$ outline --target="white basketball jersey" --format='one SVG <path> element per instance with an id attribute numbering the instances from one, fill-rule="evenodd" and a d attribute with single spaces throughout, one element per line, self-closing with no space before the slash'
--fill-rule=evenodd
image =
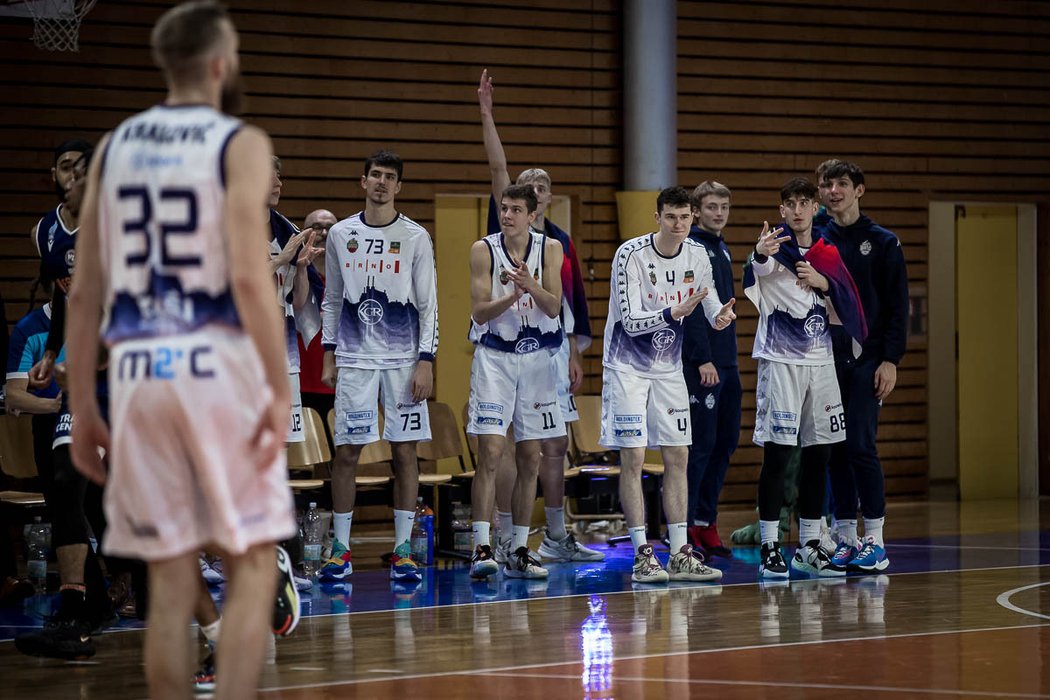
<path id="1" fill-rule="evenodd" d="M 704 313 L 710 323 L 722 307 L 713 280 L 712 271 L 706 250 L 701 244 L 686 237 L 675 256 L 667 257 L 657 251 L 653 242 L 655 234 L 651 233 L 627 241 L 619 247 L 613 261 L 609 308 L 604 337 L 603 366 L 613 369 L 647 377 L 681 373 L 682 321 L 671 319 L 670 309 L 706 287 L 709 293 L 693 313 Z"/>
<path id="2" fill-rule="evenodd" d="M 526 293 L 500 315 L 484 324 L 477 324 L 472 320 L 470 338 L 479 344 L 504 352 L 523 354 L 545 349 L 553 355 L 564 341 L 560 317 L 551 318 L 537 305 L 531 294 Z M 506 271 L 515 267 L 506 249 L 502 233 L 493 233 L 482 239 L 489 248 L 491 259 L 491 300 L 505 298 L 514 291 L 514 283 L 510 279 Z M 523 261 L 536 281 L 543 285 L 545 235 L 530 230 L 530 239 Z"/>
<path id="3" fill-rule="evenodd" d="M 814 291 L 800 288 L 798 277 L 774 258 L 768 257 L 764 263 L 758 263 L 752 256 L 751 265 L 756 278 L 756 285 L 747 290 L 747 295 L 758 306 L 759 316 L 752 356 L 789 364 L 808 365 L 824 365 L 834 363 L 829 325 L 829 317 L 825 299 Z"/>
<path id="4" fill-rule="evenodd" d="M 436 278 L 433 245 L 427 229 L 401 214 L 388 224 L 367 223 L 362 211 L 338 223 L 330 229 L 326 245 L 326 285 L 323 306 L 322 342 L 326 350 L 334 350 L 337 366 L 364 369 L 378 369 L 409 366 L 421 359 L 433 361 L 437 350 L 438 328 Z"/>
<path id="5" fill-rule="evenodd" d="M 224 151 L 230 139 L 242 123 L 205 105 L 158 106 L 127 119 L 113 132 L 103 155 L 99 197 L 100 251 L 109 286 L 105 293 L 109 321 L 104 336 L 109 345 L 129 338 L 162 336 L 183 333 L 214 323 L 237 327 L 241 326 L 230 289 L 228 255 L 244 255 L 244 251 L 230 251 L 223 221 L 225 201 Z"/>

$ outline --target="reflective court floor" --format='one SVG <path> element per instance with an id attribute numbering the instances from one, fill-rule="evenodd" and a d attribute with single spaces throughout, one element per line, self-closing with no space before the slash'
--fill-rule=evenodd
<path id="1" fill-rule="evenodd" d="M 449 561 L 429 569 L 423 583 L 410 588 L 389 582 L 386 569 L 357 570 L 348 584 L 315 587 L 304 596 L 302 623 L 291 638 L 279 640 L 261 681 L 263 698 L 495 697 L 598 698 L 827 698 L 858 694 L 868 697 L 1050 697 L 1050 513 L 1050 502 L 891 504 L 887 519 L 891 566 L 885 574 L 834 579 L 797 579 L 773 585 L 757 582 L 757 548 L 736 547 L 733 559 L 713 561 L 726 572 L 721 584 L 632 585 L 630 545 L 600 546 L 608 555 L 605 564 L 551 564 L 548 582 L 495 579 L 488 583 L 470 583 L 465 562 Z M 90 662 L 64 662 L 23 657 L 14 648 L 10 637 L 40 623 L 51 600 L 40 597 L 0 614 L 0 697 L 118 698 L 147 696 L 141 664 L 142 623 L 129 622 L 96 638 L 98 653 Z M 741 524 L 753 514 L 740 512 L 734 516 Z"/>

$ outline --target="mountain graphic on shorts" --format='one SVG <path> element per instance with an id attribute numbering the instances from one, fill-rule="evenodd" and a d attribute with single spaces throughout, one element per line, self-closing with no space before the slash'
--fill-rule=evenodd
<path id="1" fill-rule="evenodd" d="M 185 292 L 178 277 L 159 274 L 155 270 L 150 272 L 150 279 L 146 293 L 137 295 L 124 291 L 116 292 L 110 310 L 110 321 L 105 333 L 105 340 L 110 343 L 132 338 L 164 336 L 191 332 L 209 324 L 218 324 L 239 328 L 241 324 L 229 287 L 215 296 L 203 291 Z"/>
<path id="2" fill-rule="evenodd" d="M 360 298 L 355 304 L 344 300 L 340 322 L 338 336 L 340 348 L 360 348 L 366 338 L 377 340 L 392 353 L 416 352 L 419 344 L 419 315 L 415 306 L 408 302 L 391 301 L 386 293 L 370 285 L 364 289 Z"/>
<path id="3" fill-rule="evenodd" d="M 632 336 L 625 332 L 621 322 L 617 321 L 614 326 L 607 360 L 614 363 L 623 363 L 640 372 L 670 370 L 677 367 L 681 356 L 683 335 L 681 323 L 675 322 L 655 332 Z"/>

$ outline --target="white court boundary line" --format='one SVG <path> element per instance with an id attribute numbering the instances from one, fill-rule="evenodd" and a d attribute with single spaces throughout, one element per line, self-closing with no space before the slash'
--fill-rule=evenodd
<path id="1" fill-rule="evenodd" d="M 908 633 L 855 637 L 836 639 L 745 645 L 724 648 L 666 652 L 612 657 L 610 663 L 635 660 L 765 649 L 799 647 L 823 644 L 834 644 L 865 641 L 874 641 L 983 632 L 1007 631 L 1050 627 L 1049 622 L 1018 625 Z M 480 669 L 468 669 L 427 673 L 407 674 L 394 678 L 366 678 L 261 688 L 258 693 L 265 693 L 322 688 L 333 688 L 338 686 L 467 675 L 507 673 L 514 671 L 557 667 L 578 664 L 578 660 L 526 664 Z"/>
<path id="2" fill-rule="evenodd" d="M 1014 595 L 1023 591 L 1050 585 L 1050 582 L 1042 582 L 1020 587 L 1005 592 L 996 597 L 996 603 L 1002 607 L 1021 614 L 1038 618 L 1050 620 L 1050 615 L 1039 613 L 1025 609 L 1010 603 L 1010 598 Z"/>
<path id="3" fill-rule="evenodd" d="M 958 690 L 931 688 L 908 688 L 902 687 L 771 681 L 760 681 L 674 678 L 668 677 L 622 676 L 614 673 L 610 677 L 611 681 L 648 682 L 725 686 L 787 687 L 791 688 L 896 693 L 986 697 L 1030 698 L 1050 698 L 1050 695 L 1043 694 Z M 581 675 L 497 672 L 488 673 L 482 672 L 483 676 L 514 678 L 543 678 L 580 680 Z"/>
<path id="4" fill-rule="evenodd" d="M 887 549 L 908 548 L 940 549 L 963 550 L 992 550 L 1008 552 L 1018 551 L 1037 552 L 1050 552 L 1050 548 L 1030 547 L 978 546 L 980 545 L 947 545 L 925 544 L 903 544 L 893 543 L 887 546 Z"/>

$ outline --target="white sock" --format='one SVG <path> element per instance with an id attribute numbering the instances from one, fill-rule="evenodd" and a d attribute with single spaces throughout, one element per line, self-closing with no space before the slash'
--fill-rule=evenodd
<path id="1" fill-rule="evenodd" d="M 668 523 L 668 535 L 671 554 L 677 554 L 687 542 L 687 522 L 681 522 L 677 523 Z"/>
<path id="2" fill-rule="evenodd" d="M 334 538 L 349 550 L 350 542 L 350 533 L 353 511 L 345 513 L 333 512 L 333 518 Z"/>
<path id="3" fill-rule="evenodd" d="M 847 520 L 836 520 L 835 525 L 835 534 L 836 540 L 840 543 L 845 543 L 855 547 L 858 541 L 857 522 L 856 518 Z"/>
<path id="4" fill-rule="evenodd" d="M 213 647 L 218 643 L 221 621 L 221 617 L 209 625 L 200 625 L 200 629 L 210 646 Z"/>
<path id="5" fill-rule="evenodd" d="M 630 536 L 633 549 L 636 553 L 641 546 L 647 544 L 646 528 L 643 524 L 642 526 L 632 527 L 627 528 Z"/>
<path id="6" fill-rule="evenodd" d="M 545 513 L 548 533 L 551 538 L 556 541 L 562 541 L 567 535 L 564 513 L 564 507 L 557 508 L 545 507 Z"/>
<path id="7" fill-rule="evenodd" d="M 799 541 L 801 546 L 807 545 L 810 541 L 815 540 L 819 541 L 820 537 L 820 529 L 821 519 L 809 519 L 799 518 L 799 530 L 800 534 Z"/>
<path id="8" fill-rule="evenodd" d="M 762 545 L 770 545 L 779 541 L 779 520 L 774 520 L 770 521 L 760 520 L 760 537 Z"/>
<path id="9" fill-rule="evenodd" d="M 414 519 L 414 511 L 394 509 L 395 547 L 410 540 Z"/>
<path id="10" fill-rule="evenodd" d="M 875 544 L 881 547 L 885 547 L 883 536 L 883 529 L 885 517 L 870 519 L 864 517 L 864 523 L 865 537 L 873 539 Z"/>
<path id="11" fill-rule="evenodd" d="M 523 526 L 515 525 L 512 528 L 512 534 L 511 551 L 514 552 L 521 547 L 527 547 L 528 545 L 529 526 L 527 525 Z"/>
<path id="12" fill-rule="evenodd" d="M 695 519 L 694 518 L 693 525 L 694 526 L 703 527 L 707 527 L 711 524 L 707 521 Z"/>
<path id="13" fill-rule="evenodd" d="M 475 548 L 482 545 L 491 545 L 490 534 L 491 523 L 482 521 L 473 521 L 472 525 L 473 535 L 473 543 Z"/>
<path id="14" fill-rule="evenodd" d="M 497 517 L 499 537 L 501 540 L 505 540 L 511 537 L 513 527 L 512 512 L 502 512 L 497 510 Z"/>

